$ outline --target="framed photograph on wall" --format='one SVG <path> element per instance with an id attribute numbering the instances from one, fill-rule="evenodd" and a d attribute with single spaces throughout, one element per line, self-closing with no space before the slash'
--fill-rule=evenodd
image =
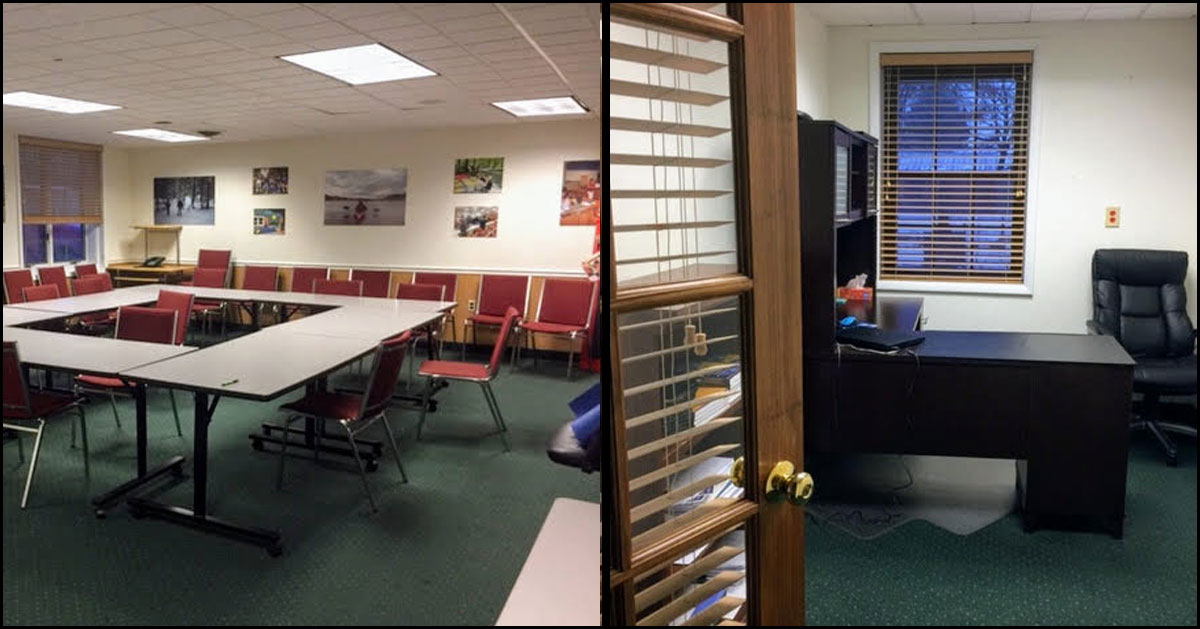
<path id="1" fill-rule="evenodd" d="M 497 233 L 498 207 L 468 206 L 455 208 L 454 226 L 456 235 L 461 238 L 495 238 Z"/>
<path id="2" fill-rule="evenodd" d="M 560 225 L 580 225 L 593 226 L 600 211 L 601 196 L 599 179 L 600 171 L 600 160 L 568 161 L 564 163 L 564 170 L 560 216 Z"/>
<path id="3" fill-rule="evenodd" d="M 285 209 L 253 209 L 253 233 L 256 235 L 285 235 Z"/>
<path id="4" fill-rule="evenodd" d="M 501 193 L 503 175 L 504 157 L 493 157 L 491 158 L 464 158 L 456 160 L 453 193 Z"/>
<path id="5" fill-rule="evenodd" d="M 154 201 L 154 225 L 215 225 L 215 176 L 186 177 L 153 178 Z"/>
<path id="6" fill-rule="evenodd" d="M 288 194 L 288 167 L 262 167 L 253 169 L 253 182 L 252 191 L 253 195 L 276 194 Z"/>
<path id="7" fill-rule="evenodd" d="M 391 169 L 327 171 L 325 175 L 325 192 L 324 225 L 405 225 L 407 168 Z"/>

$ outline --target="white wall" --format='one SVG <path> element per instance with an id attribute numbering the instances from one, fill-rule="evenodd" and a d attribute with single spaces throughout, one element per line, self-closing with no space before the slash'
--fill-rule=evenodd
<path id="1" fill-rule="evenodd" d="M 829 89 L 827 73 L 828 39 L 828 30 L 824 23 L 811 14 L 804 4 L 794 4 L 794 10 L 797 88 L 797 109 L 806 112 L 815 119 L 826 119 L 828 115 L 828 93 Z"/>
<path id="2" fill-rule="evenodd" d="M 114 169 L 126 167 L 128 198 L 121 216 L 106 218 L 109 261 L 143 259 L 142 235 L 126 226 L 153 223 L 152 187 L 154 177 L 216 176 L 216 216 L 214 226 L 184 226 L 181 236 L 182 259 L 193 261 L 199 248 L 232 248 L 236 262 L 258 262 L 399 267 L 580 273 L 579 262 L 591 254 L 594 230 L 591 226 L 559 226 L 563 161 L 600 158 L 600 121 L 589 120 L 310 138 L 283 141 L 179 146 L 128 150 L 126 160 L 114 159 Z M 326 170 L 408 167 L 406 226 L 361 227 L 323 225 L 323 183 Z M 502 193 L 471 195 L 451 193 L 455 158 L 504 156 L 505 162 Z M 459 238 L 453 232 L 454 206 L 498 205 L 498 236 L 493 239 Z M 251 168 L 288 166 L 289 195 L 251 195 Z M 251 230 L 253 208 L 286 208 L 284 236 L 254 235 Z M 152 237 L 151 253 L 174 256 L 167 236 Z"/>
<path id="3" fill-rule="evenodd" d="M 1031 191 L 1031 211 L 1035 225 L 1033 296 L 924 294 L 928 328 L 1082 333 L 1091 314 L 1090 261 L 1094 249 L 1111 247 L 1186 250 L 1190 259 L 1186 284 L 1189 316 L 1196 322 L 1196 271 L 1197 73 L 1196 23 L 1194 19 L 959 26 L 891 27 L 829 27 L 829 115 L 852 128 L 869 128 L 869 49 L 873 42 L 1006 39 L 1036 39 L 1034 90 L 1038 92 L 1042 103 L 1039 119 L 1033 121 L 1039 158 L 1035 165 L 1037 188 Z M 1104 207 L 1121 205 L 1121 226 L 1115 230 L 1103 227 Z"/>
<path id="4" fill-rule="evenodd" d="M 3 138 L 4 190 L 3 255 L 3 268 L 7 268 L 20 266 L 19 242 L 18 237 L 20 224 L 17 198 L 17 162 L 17 144 L 15 134 L 4 132 Z"/>

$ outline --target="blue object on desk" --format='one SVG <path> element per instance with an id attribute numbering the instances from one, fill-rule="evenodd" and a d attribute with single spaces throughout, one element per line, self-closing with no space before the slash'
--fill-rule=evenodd
<path id="1" fill-rule="evenodd" d="M 852 316 L 847 316 L 839 321 L 839 324 L 843 327 L 848 327 L 854 325 L 857 321 L 856 317 Z"/>

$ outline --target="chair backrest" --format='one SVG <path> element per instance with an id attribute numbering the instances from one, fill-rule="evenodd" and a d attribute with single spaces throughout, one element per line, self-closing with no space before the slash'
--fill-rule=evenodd
<path id="1" fill-rule="evenodd" d="M 390 271 L 382 270 L 372 270 L 352 269 L 350 275 L 350 280 L 357 280 L 362 281 L 363 285 L 362 296 L 371 297 L 388 298 L 390 289 Z"/>
<path id="2" fill-rule="evenodd" d="M 318 279 L 327 279 L 328 275 L 328 268 L 296 267 L 292 270 L 291 288 L 291 292 L 313 293 L 313 282 Z"/>
<path id="3" fill-rule="evenodd" d="M 29 396 L 24 373 L 20 366 L 16 343 L 12 341 L 3 341 L 3 413 L 5 417 L 13 416 L 26 417 L 31 413 Z"/>
<path id="4" fill-rule="evenodd" d="M 446 288 L 442 285 L 436 284 L 398 284 L 397 287 L 396 299 L 403 299 L 422 300 L 431 301 L 444 301 L 443 296 Z"/>
<path id="5" fill-rule="evenodd" d="M 58 286 L 54 284 L 47 284 L 36 286 L 27 286 L 22 289 L 22 296 L 25 302 L 30 302 L 41 301 L 51 299 L 56 299 L 60 297 Z"/>
<path id="6" fill-rule="evenodd" d="M 594 306 L 598 291 L 598 283 L 587 280 L 579 280 L 548 278 L 544 283 L 536 321 L 578 326 L 585 328 L 590 326 Z"/>
<path id="7" fill-rule="evenodd" d="M 223 270 L 228 268 L 231 260 L 231 250 L 209 250 L 199 249 L 196 268 L 219 268 Z"/>
<path id="8" fill-rule="evenodd" d="M 1100 249 L 1093 254 L 1092 267 L 1094 320 L 1111 330 L 1130 355 L 1136 357 L 1189 356 L 1192 352 L 1195 331 L 1186 310 L 1186 293 L 1183 285 L 1188 265 L 1188 253 L 1180 251 L 1136 250 L 1130 249 Z"/>
<path id="9" fill-rule="evenodd" d="M 3 272 L 5 297 L 6 303 L 21 303 L 23 300 L 22 289 L 28 286 L 33 286 L 34 282 L 31 270 L 27 269 L 17 269 Z"/>
<path id="10" fill-rule="evenodd" d="M 415 284 L 436 284 L 444 287 L 444 301 L 456 301 L 456 295 L 457 275 L 452 273 L 440 273 L 416 272 L 412 281 Z"/>
<path id="11" fill-rule="evenodd" d="M 250 290 L 277 291 L 277 280 L 278 266 L 246 266 L 244 275 L 242 288 Z"/>
<path id="12" fill-rule="evenodd" d="M 373 363 L 366 390 L 362 397 L 359 418 L 367 418 L 377 414 L 390 404 L 392 395 L 399 377 L 404 358 L 411 335 L 411 331 L 406 331 L 399 335 L 385 340 L 376 350 Z"/>
<path id="13" fill-rule="evenodd" d="M 194 303 L 194 295 L 190 293 L 164 290 L 160 290 L 155 307 L 159 309 L 168 309 L 177 313 L 175 336 L 173 340 L 173 344 L 180 345 L 184 342 L 192 308 Z"/>
<path id="14" fill-rule="evenodd" d="M 178 313 L 174 309 L 134 306 L 125 306 L 118 309 L 115 335 L 117 339 L 172 344 L 176 334 Z"/>
<path id="15" fill-rule="evenodd" d="M 104 292 L 111 290 L 111 286 L 106 280 L 107 274 L 93 274 L 88 276 L 78 277 L 71 280 L 72 294 L 77 296 Z"/>
<path id="16" fill-rule="evenodd" d="M 529 280 L 528 276 L 494 275 L 484 275 L 481 280 L 477 304 L 479 314 L 498 315 L 504 315 L 508 307 L 515 307 L 520 315 L 524 312 L 526 302 Z"/>
<path id="17" fill-rule="evenodd" d="M 194 271 L 192 281 L 194 286 L 199 287 L 224 288 L 226 275 L 224 269 L 216 268 L 197 267 Z"/>
<path id="18" fill-rule="evenodd" d="M 103 273 L 97 273 L 92 276 L 87 277 L 95 277 L 99 279 L 100 284 L 103 288 L 104 291 L 109 291 L 113 290 L 113 285 L 110 273 L 105 272 Z"/>
<path id="19" fill-rule="evenodd" d="M 488 379 L 495 377 L 498 373 L 499 367 L 502 360 L 502 355 L 507 343 L 510 332 L 512 328 L 521 317 L 515 307 L 509 307 L 505 313 L 505 317 L 498 333 L 488 367 Z"/>
<path id="20" fill-rule="evenodd" d="M 355 280 L 340 280 L 318 279 L 313 282 L 313 293 L 318 294 L 347 295 L 345 296 L 362 296 L 363 290 L 363 282 Z"/>
<path id="21" fill-rule="evenodd" d="M 39 280 L 41 285 L 54 285 L 58 287 L 58 293 L 60 297 L 69 295 L 69 288 L 67 278 L 66 270 L 64 266 L 54 266 L 50 267 L 42 267 L 38 269 Z"/>
<path id="22" fill-rule="evenodd" d="M 97 266 L 96 264 L 75 264 L 75 273 L 76 277 L 82 277 L 90 275 L 94 275 L 98 273 Z"/>

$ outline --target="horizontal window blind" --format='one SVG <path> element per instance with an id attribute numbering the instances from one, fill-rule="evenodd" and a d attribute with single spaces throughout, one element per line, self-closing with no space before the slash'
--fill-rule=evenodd
<path id="1" fill-rule="evenodd" d="M 19 153 L 22 221 L 27 224 L 102 223 L 102 146 L 20 136 L 19 141 Z"/>
<path id="2" fill-rule="evenodd" d="M 1009 52 L 881 54 L 883 109 L 881 164 L 880 278 L 896 280 L 957 281 L 1008 283 L 1022 283 L 1025 258 L 1030 95 L 1031 51 Z"/>

